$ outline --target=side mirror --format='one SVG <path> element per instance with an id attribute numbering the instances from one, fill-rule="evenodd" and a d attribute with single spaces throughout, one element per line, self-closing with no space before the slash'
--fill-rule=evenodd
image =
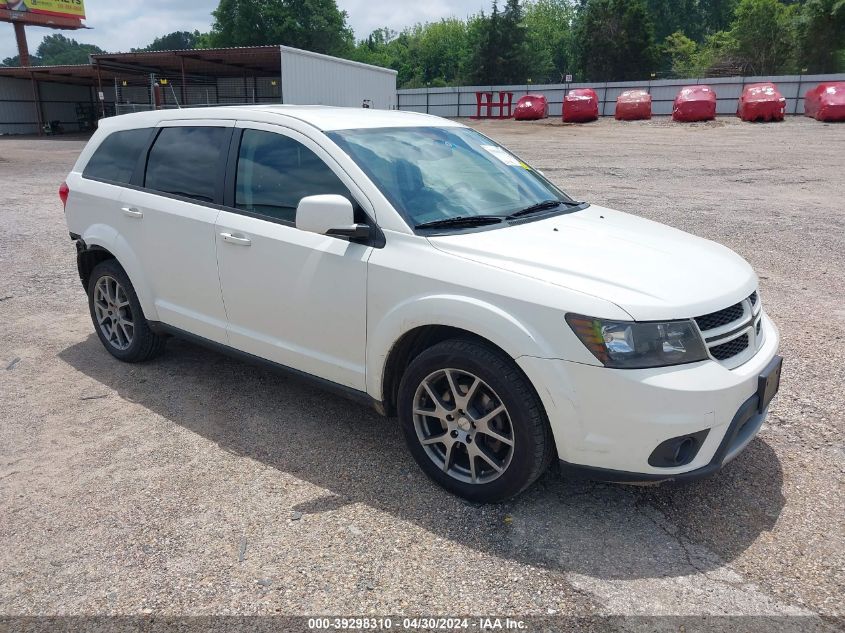
<path id="1" fill-rule="evenodd" d="M 323 235 L 338 236 L 362 239 L 370 236 L 370 227 L 365 224 L 355 224 L 354 219 L 354 212 L 352 204 L 347 198 L 334 194 L 308 196 L 301 199 L 296 209 L 296 227 L 301 230 Z"/>

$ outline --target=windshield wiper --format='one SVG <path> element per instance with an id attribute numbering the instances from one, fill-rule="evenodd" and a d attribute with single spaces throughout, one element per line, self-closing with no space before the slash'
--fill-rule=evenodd
<path id="1" fill-rule="evenodd" d="M 475 216 L 460 216 L 431 221 L 419 224 L 413 228 L 417 229 L 455 227 L 468 227 L 485 225 L 503 222 L 503 217 L 495 215 L 477 215 Z"/>
<path id="2" fill-rule="evenodd" d="M 525 216 L 556 208 L 561 205 L 570 206 L 579 206 L 584 203 L 582 202 L 563 200 L 549 200 L 545 200 L 510 214 L 505 219 L 511 219 Z"/>

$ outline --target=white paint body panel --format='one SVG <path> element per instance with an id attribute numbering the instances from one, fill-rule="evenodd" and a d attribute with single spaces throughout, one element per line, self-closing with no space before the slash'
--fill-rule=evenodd
<path id="1" fill-rule="evenodd" d="M 384 400 L 385 363 L 398 340 L 418 326 L 443 325 L 470 331 L 494 343 L 512 357 L 532 382 L 545 406 L 561 459 L 577 464 L 642 473 L 657 471 L 646 463 L 649 452 L 663 440 L 710 427 L 711 431 L 694 462 L 676 470 L 683 473 L 708 463 L 739 406 L 755 392 L 757 376 L 778 350 L 778 331 L 764 314 L 760 349 L 737 369 L 713 361 L 649 370 L 610 370 L 603 367 L 565 324 L 566 312 L 619 320 L 689 319 L 745 300 L 757 287 L 757 277 L 745 261 L 725 247 L 659 224 L 599 206 L 509 227 L 436 237 L 417 236 L 363 172 L 323 132 L 347 128 L 374 127 L 456 126 L 460 124 L 424 115 L 356 109 L 274 106 L 143 113 L 105 120 L 69 176 L 68 226 L 88 243 L 112 251 L 128 272 L 148 319 L 160 321 Z M 111 130 L 176 123 L 198 118 L 289 135 L 316 152 L 346 185 L 363 210 L 376 221 L 386 237 L 383 248 L 366 246 L 241 214 L 167 199 L 152 193 L 85 180 L 80 173 L 97 145 Z M 128 201 L 146 212 L 142 222 L 114 215 Z M 250 241 L 248 246 L 224 239 L 223 234 Z"/>
<path id="2" fill-rule="evenodd" d="M 464 258 L 511 270 L 555 285 L 608 299 L 620 306 L 635 320 L 646 321 L 703 315 L 726 307 L 751 294 L 758 286 L 756 275 L 747 262 L 724 246 L 646 219 L 597 206 L 592 206 L 584 210 L 501 230 L 432 238 L 435 247 Z"/>
<path id="3" fill-rule="evenodd" d="M 230 344 L 239 350 L 363 391 L 364 379 L 367 260 L 372 248 L 222 210 L 217 227 L 220 280 L 229 321 Z M 232 232 L 251 240 L 249 247 L 225 243 L 218 235 L 223 232 Z"/>
<path id="4" fill-rule="evenodd" d="M 144 276 L 149 283 L 158 319 L 178 328 L 219 343 L 227 343 L 227 321 L 218 280 L 215 247 L 215 224 L 219 211 L 205 206 L 141 191 L 125 189 L 121 198 L 121 207 L 130 207 L 144 213 L 141 219 L 127 217 L 120 210 L 116 216 L 116 227 L 142 262 Z"/>

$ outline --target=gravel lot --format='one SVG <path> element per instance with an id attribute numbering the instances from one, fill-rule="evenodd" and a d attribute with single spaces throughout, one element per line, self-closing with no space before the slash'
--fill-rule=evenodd
<path id="1" fill-rule="evenodd" d="M 394 421 L 304 384 L 175 340 L 162 358 L 145 365 L 122 365 L 103 350 L 92 329 L 56 189 L 84 145 L 84 139 L 0 139 L 0 561 L 0 615 L 90 614 L 496 615 L 756 615 L 805 617 L 767 620 L 767 629 L 843 630 L 845 583 L 845 171 L 845 127 L 792 117 L 782 124 L 756 125 L 729 119 L 683 126 L 665 120 L 573 126 L 550 122 L 485 122 L 472 125 L 511 147 L 575 196 L 654 219 L 725 244 L 747 258 L 760 274 L 763 305 L 782 330 L 783 388 L 760 435 L 738 459 L 712 479 L 683 486 L 632 487 L 564 481 L 553 471 L 523 497 L 504 505 L 480 507 L 463 502 L 428 482 L 406 452 Z M 654 629 L 654 621 L 550 620 L 549 628 Z"/>

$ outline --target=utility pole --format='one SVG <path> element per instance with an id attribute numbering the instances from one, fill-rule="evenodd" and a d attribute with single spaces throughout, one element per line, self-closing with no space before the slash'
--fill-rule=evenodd
<path id="1" fill-rule="evenodd" d="M 30 59 L 28 45 L 25 32 L 25 24 L 18 22 L 14 22 L 13 24 L 19 55 L 20 65 L 26 67 L 30 66 Z"/>

